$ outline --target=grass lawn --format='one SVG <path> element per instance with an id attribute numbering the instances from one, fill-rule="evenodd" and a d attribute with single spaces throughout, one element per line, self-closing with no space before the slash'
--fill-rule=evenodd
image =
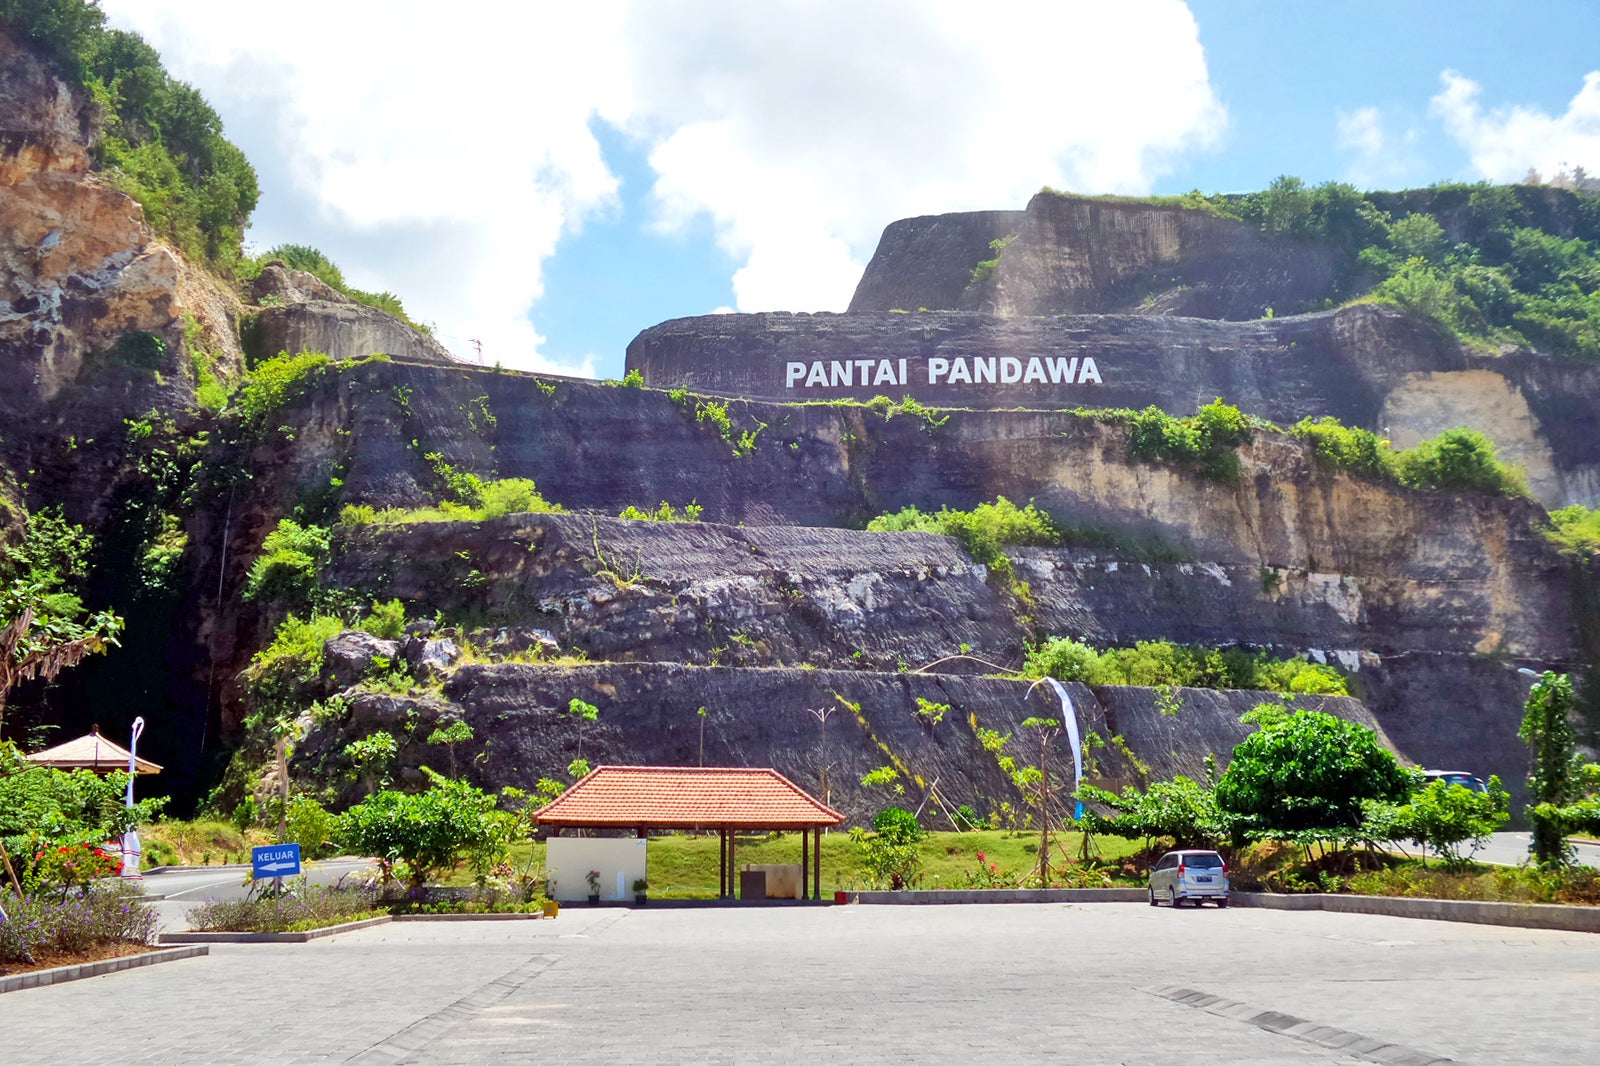
<path id="1" fill-rule="evenodd" d="M 1037 864 L 1038 833 L 1031 831 L 992 830 L 968 833 L 930 832 L 920 846 L 924 872 L 919 888 L 966 887 L 966 874 L 978 870 L 977 854 L 982 851 L 990 862 L 998 865 L 1008 887 L 1017 885 Z M 719 843 L 715 836 L 669 835 L 649 838 L 647 876 L 653 898 L 711 898 L 716 896 Z M 823 835 L 821 884 L 824 891 L 867 887 L 859 850 L 846 833 Z M 737 838 L 737 863 L 799 863 L 802 850 L 798 834 L 754 834 Z M 1114 879 L 1122 879 L 1117 862 L 1137 852 L 1137 843 L 1104 836 L 1093 838 L 1099 859 Z M 1066 854 L 1075 860 L 1081 847 L 1081 833 L 1052 834 L 1052 870 L 1061 868 Z M 545 846 L 541 841 L 514 845 L 512 864 L 520 869 L 531 863 L 543 865 Z M 471 873 L 461 867 L 445 884 L 470 885 Z"/>

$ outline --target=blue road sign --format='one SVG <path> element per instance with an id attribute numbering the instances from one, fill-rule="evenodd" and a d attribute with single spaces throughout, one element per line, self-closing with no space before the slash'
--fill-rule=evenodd
<path id="1" fill-rule="evenodd" d="M 254 879 L 294 876 L 301 874 L 301 857 L 299 844 L 292 843 L 252 848 L 252 875 Z"/>

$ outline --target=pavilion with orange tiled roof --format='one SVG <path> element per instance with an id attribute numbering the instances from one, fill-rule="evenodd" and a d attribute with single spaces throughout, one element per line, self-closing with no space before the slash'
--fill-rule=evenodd
<path id="1" fill-rule="evenodd" d="M 25 756 L 27 761 L 40 765 L 66 771 L 85 769 L 102 774 L 127 770 L 131 753 L 125 748 L 102 736 L 96 726 L 92 733 Z M 163 767 L 143 758 L 137 758 L 135 763 L 138 774 L 159 774 Z"/>
<path id="2" fill-rule="evenodd" d="M 720 836 L 719 898 L 733 896 L 735 861 L 735 831 L 799 831 L 802 837 L 801 898 L 820 898 L 820 849 L 822 829 L 842 824 L 844 816 L 804 791 L 773 768 L 602 766 L 595 768 L 534 815 L 535 823 L 550 829 L 633 829 L 643 839 L 649 829 L 716 830 Z"/>

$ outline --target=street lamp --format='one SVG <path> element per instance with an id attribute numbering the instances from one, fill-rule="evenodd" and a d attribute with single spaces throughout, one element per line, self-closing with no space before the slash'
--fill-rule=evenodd
<path id="1" fill-rule="evenodd" d="M 122 836 L 122 864 L 121 877 L 125 879 L 143 879 L 140 870 L 141 845 L 135 828 L 131 824 Z M 145 725 L 143 717 L 136 717 L 133 722 L 129 751 L 129 762 L 125 801 L 127 809 L 131 812 L 134 806 L 134 781 L 137 773 L 136 747 Z"/>

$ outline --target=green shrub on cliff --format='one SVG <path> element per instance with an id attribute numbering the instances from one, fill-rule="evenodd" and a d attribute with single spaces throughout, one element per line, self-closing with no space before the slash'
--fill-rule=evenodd
<path id="1" fill-rule="evenodd" d="M 663 522 L 700 522 L 704 508 L 695 501 L 691 501 L 680 510 L 675 508 L 668 501 L 663 501 L 655 511 L 645 511 L 630 505 L 617 516 L 622 519 Z"/>
<path id="2" fill-rule="evenodd" d="M 1028 648 L 1022 675 L 1034 679 L 1046 676 L 1093 685 L 1175 686 L 1226 689 L 1243 689 L 1310 694 L 1348 695 L 1348 684 L 1341 673 L 1332 667 L 1308 661 L 1305 657 L 1277 658 L 1265 652 L 1177 644 L 1165 641 L 1143 641 L 1130 648 L 1109 648 L 1102 651 L 1068 638 L 1052 638 Z"/>
<path id="3" fill-rule="evenodd" d="M 1600 555 L 1600 510 L 1592 510 L 1582 505 L 1573 505 L 1550 512 L 1552 526 L 1544 535 L 1567 553 L 1587 557 Z"/>
<path id="4" fill-rule="evenodd" d="M 1289 434 L 1311 444 L 1318 459 L 1330 466 L 1372 478 L 1389 479 L 1394 476 L 1392 452 L 1387 441 L 1382 440 L 1370 431 L 1359 427 L 1345 427 L 1338 419 L 1326 416 L 1318 419 L 1305 418 L 1291 428 Z"/>
<path id="5" fill-rule="evenodd" d="M 282 351 L 278 356 L 261 361 L 250 369 L 237 397 L 237 407 L 247 427 L 258 434 L 267 428 L 268 420 L 290 400 L 299 395 L 313 382 L 319 379 L 331 362 L 325 353 L 302 352 L 294 356 Z"/>
<path id="6" fill-rule="evenodd" d="M 1193 417 L 1175 417 L 1152 405 L 1140 411 L 1126 409 L 1080 410 L 1086 417 L 1126 425 L 1129 429 L 1130 453 L 1136 459 L 1193 467 L 1211 480 L 1227 483 L 1238 479 L 1239 465 L 1235 448 L 1253 439 L 1255 429 L 1269 425 L 1222 401 L 1220 397 L 1211 403 L 1201 406 Z"/>
<path id="7" fill-rule="evenodd" d="M 1001 550 L 1004 545 L 1052 546 L 1061 543 L 1062 535 L 1048 516 L 1031 502 L 1021 509 L 1001 495 L 993 504 L 981 504 L 969 511 L 959 511 L 945 507 L 934 513 L 926 513 L 913 506 L 872 519 L 867 526 L 868 531 L 879 532 L 917 531 L 952 536 L 959 540 L 972 559 L 984 565 L 1010 571 L 1010 562 Z"/>
<path id="8" fill-rule="evenodd" d="M 305 601 L 316 591 L 318 570 L 329 549 L 329 534 L 327 529 L 316 526 L 303 526 L 290 519 L 281 519 L 274 531 L 264 538 L 261 553 L 252 565 L 243 592 L 245 600 L 268 599 Z"/>
<path id="9" fill-rule="evenodd" d="M 1455 427 L 1396 455 L 1396 471 L 1400 481 L 1410 487 L 1478 490 L 1509 496 L 1528 496 L 1526 477 L 1522 470 L 1499 461 L 1495 445 L 1482 432 Z"/>
<path id="10" fill-rule="evenodd" d="M 250 275 L 258 274 L 267 263 L 276 260 L 281 261 L 289 268 L 310 273 L 335 290 L 363 304 L 383 311 L 399 319 L 420 333 L 432 335 L 433 330 L 430 325 L 413 320 L 407 313 L 399 297 L 389 292 L 371 292 L 357 288 L 346 281 L 341 269 L 321 251 L 308 245 L 281 243 L 242 265 L 243 272 Z"/>

